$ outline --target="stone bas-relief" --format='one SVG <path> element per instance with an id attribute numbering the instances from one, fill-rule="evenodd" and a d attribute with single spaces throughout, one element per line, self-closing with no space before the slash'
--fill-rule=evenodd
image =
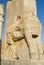
<path id="1" fill-rule="evenodd" d="M 30 60 L 28 61 L 33 60 L 43 60 L 43 51 L 41 43 L 41 33 L 42 31 L 41 24 L 37 16 L 36 9 L 35 5 L 36 7 L 36 1 L 34 0 L 13 0 L 12 2 L 8 2 L 7 4 L 6 17 L 6 27 L 5 36 L 5 40 L 3 44 L 2 42 L 2 44 L 1 59 L 4 60 L 13 60 L 11 61 L 16 60 Z"/>

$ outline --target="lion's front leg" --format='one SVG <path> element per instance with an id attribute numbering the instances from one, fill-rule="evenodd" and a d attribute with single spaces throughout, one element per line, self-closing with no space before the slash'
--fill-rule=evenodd
<path id="1" fill-rule="evenodd" d="M 15 59 L 18 59 L 17 52 L 16 52 L 16 42 L 12 39 L 11 32 L 8 33 L 6 33 L 6 38 L 7 40 L 6 40 L 6 43 L 8 45 L 7 51 L 6 52 L 9 52 L 10 51 L 9 55 L 10 54 L 10 56 L 8 55 L 8 58 L 7 58 L 7 56 L 6 56 L 6 59 L 8 59 L 9 60 L 10 59 L 11 61 L 12 59 L 15 60 Z M 8 49 L 9 49 L 9 50 Z M 7 54 L 8 54 L 8 53 Z M 9 59 L 8 58 L 9 58 Z"/>

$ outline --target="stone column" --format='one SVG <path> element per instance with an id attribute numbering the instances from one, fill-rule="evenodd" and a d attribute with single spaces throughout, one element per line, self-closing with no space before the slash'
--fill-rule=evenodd
<path id="1" fill-rule="evenodd" d="M 1 54 L 1 50 L 2 38 L 2 28 L 3 16 L 3 6 L 4 5 L 0 4 L 0 56 Z M 0 62 L 1 60 L 1 55 L 0 57 Z"/>
<path id="2" fill-rule="evenodd" d="M 37 24 L 33 22 L 37 20 L 34 20 L 34 17 L 36 17 L 37 14 L 36 12 L 36 0 L 23 0 L 23 11 L 24 13 L 23 13 L 23 20 L 24 22 L 23 22 L 23 25 L 24 25 L 25 38 L 26 37 L 28 43 L 30 48 L 30 51 L 29 52 L 30 52 L 30 56 L 32 59 L 38 59 L 38 51 L 37 50 L 36 44 L 33 38 L 32 38 L 32 32 L 34 31 L 32 30 L 33 27 L 32 26 Z M 34 21 L 33 21 L 34 20 Z"/>
<path id="3" fill-rule="evenodd" d="M 2 28 L 3 16 L 4 15 L 3 10 L 3 5 L 1 3 L 0 8 L 0 43 L 2 39 Z"/>
<path id="4" fill-rule="evenodd" d="M 39 39 L 39 37 L 41 33 L 41 26 L 39 21 L 37 17 L 36 6 L 36 0 L 22 0 L 24 1 L 23 4 L 23 19 L 24 23 L 23 21 L 25 35 L 26 38 L 30 48 L 31 58 L 34 59 L 38 59 L 38 56 L 40 56 L 39 58 L 40 60 L 41 55 L 42 57 L 43 52 L 41 44 L 41 38 L 40 40 L 41 36 Z M 33 38 L 33 36 L 35 37 L 36 35 L 36 38 Z M 33 33 L 34 35 L 32 35 Z M 37 43 L 37 41 L 38 41 L 38 42 Z M 41 50 L 40 51 L 40 49 L 41 49 Z M 39 54 L 40 55 L 38 55 L 38 54 Z"/>

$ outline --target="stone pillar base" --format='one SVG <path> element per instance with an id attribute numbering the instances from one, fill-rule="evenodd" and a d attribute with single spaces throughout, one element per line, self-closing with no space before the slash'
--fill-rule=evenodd
<path id="1" fill-rule="evenodd" d="M 2 61 L 1 64 L 2 65 L 44 65 L 44 60 L 40 61 L 42 60 L 36 60 L 38 61 L 32 60 L 34 61 L 27 60 L 23 60 L 11 61 L 7 60 L 9 61 L 4 60 L 6 61 Z"/>

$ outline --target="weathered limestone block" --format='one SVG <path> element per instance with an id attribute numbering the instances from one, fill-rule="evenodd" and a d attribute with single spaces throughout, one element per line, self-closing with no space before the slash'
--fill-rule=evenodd
<path id="1" fill-rule="evenodd" d="M 43 51 L 41 46 L 41 39 L 40 38 L 41 38 L 41 24 L 39 23 L 39 21 L 36 16 L 29 17 L 27 16 L 27 19 L 25 18 L 25 20 L 24 20 L 23 25 L 24 25 L 24 31 L 25 31 L 25 35 L 28 41 L 28 43 L 30 47 L 30 51 L 32 55 L 32 58 L 35 58 L 35 57 L 33 57 L 33 54 L 34 56 L 36 55 L 37 58 L 38 58 L 38 55 L 37 54 L 38 54 L 38 52 L 39 52 L 39 54 L 43 55 Z M 30 35 L 28 35 L 30 33 Z M 41 57 L 40 55 L 39 56 Z M 33 22 L 35 22 L 33 23 Z M 36 54 L 34 55 L 34 54 Z M 29 23 L 30 22 L 30 23 Z M 38 42 L 37 42 L 38 41 Z M 41 49 L 41 50 L 40 49 Z M 39 51 L 38 51 L 39 50 Z"/>
<path id="2" fill-rule="evenodd" d="M 32 9 L 34 9 L 33 6 L 31 5 L 30 6 L 32 9 L 29 8 L 29 4 L 27 5 L 27 2 L 24 7 L 23 21 L 24 21 L 23 24 L 24 25 L 24 32 L 25 32 L 25 36 L 30 47 L 30 52 L 33 59 L 35 58 L 36 59 L 38 58 L 38 50 L 39 50 L 39 53 L 41 53 L 41 55 L 43 55 L 43 51 L 41 46 L 41 42 L 39 43 L 39 39 L 41 41 L 41 39 L 40 38 L 41 38 L 41 24 L 39 22 L 38 18 L 37 18 L 37 15 L 35 15 L 35 12 Z M 39 48 L 37 48 L 37 45 L 36 45 L 36 40 L 38 40 L 38 46 Z M 32 3 L 32 1 L 27 0 L 27 1 Z M 39 49 L 41 48 L 42 52 Z M 35 57 L 32 56 L 34 55 Z M 28 9 L 26 9 L 28 7 Z M 34 38 L 34 37 L 36 37 Z M 34 1 L 34 0 L 33 0 Z M 32 7 L 31 6 L 32 6 Z M 38 31 L 37 31 L 38 30 Z M 29 35 L 28 35 L 29 34 Z M 40 38 L 39 38 L 40 37 Z M 38 39 L 37 38 L 38 38 Z M 40 45 L 40 46 L 39 46 Z M 38 50 L 37 50 L 38 49 Z M 40 57 L 41 57 L 41 56 Z"/>
<path id="3" fill-rule="evenodd" d="M 1 56 L 3 61 L 4 59 L 5 61 L 8 60 L 16 60 L 13 58 L 16 58 L 16 54 L 15 56 L 11 49 L 11 45 L 10 47 L 5 41 L 2 45 L 2 56 Z M 14 47 L 15 49 L 15 46 Z M 12 49 L 13 49 L 13 48 L 12 47 Z M 15 52 L 15 51 L 14 50 L 14 52 Z"/>
<path id="4" fill-rule="evenodd" d="M 28 48 L 24 40 L 16 42 L 13 43 L 15 44 L 9 45 L 5 42 L 4 41 L 4 46 L 2 43 L 2 60 L 11 60 L 12 61 L 16 59 L 16 60 L 19 59 L 23 60 L 23 59 L 27 60 L 25 59 L 29 59 L 29 55 Z M 5 46 L 6 46 L 6 47 L 5 48 Z"/>
<path id="5" fill-rule="evenodd" d="M 4 5 L 2 4 L 0 4 L 0 15 L 4 16 L 2 15 L 4 15 L 4 11 L 3 8 L 4 10 Z"/>
<path id="6" fill-rule="evenodd" d="M 1 58 L 1 50 L 2 38 L 2 26 L 3 20 L 4 12 L 4 8 L 3 4 L 0 4 L 0 60 Z"/>
<path id="7" fill-rule="evenodd" d="M 24 60 L 29 59 L 33 59 L 33 60 L 37 59 L 35 60 L 39 59 L 43 59 L 42 55 L 43 57 L 43 52 L 41 44 L 41 25 L 37 17 L 36 8 L 36 1 L 34 0 L 13 0 L 12 2 L 8 2 L 7 5 L 7 10 L 6 14 L 7 12 L 6 17 L 6 30 L 5 35 L 6 39 L 4 40 L 6 40 L 4 44 L 4 47 L 2 43 L 2 48 L 5 48 L 1 51 L 3 52 L 2 59 L 9 60 L 15 60 L 19 59 L 23 60 L 26 59 Z"/>
<path id="8" fill-rule="evenodd" d="M 4 9 L 2 4 L 0 4 L 0 40 L 2 37 L 2 28 L 3 16 L 4 13 L 3 10 Z"/>

